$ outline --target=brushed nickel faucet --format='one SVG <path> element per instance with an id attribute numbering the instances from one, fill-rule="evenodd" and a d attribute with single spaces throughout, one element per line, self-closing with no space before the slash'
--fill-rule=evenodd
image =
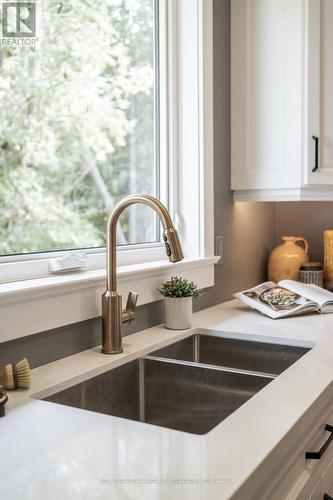
<path id="1" fill-rule="evenodd" d="M 156 212 L 160 219 L 163 227 L 163 238 L 166 249 L 166 253 L 170 261 L 174 263 L 183 260 L 183 254 L 182 249 L 177 231 L 173 226 L 173 222 L 167 209 L 161 202 L 152 196 L 136 194 L 124 198 L 116 205 L 108 220 L 107 229 L 107 247 L 106 252 L 107 288 L 102 297 L 102 353 L 107 354 L 117 354 L 123 352 L 122 343 L 122 334 L 121 327 L 122 323 L 131 323 L 135 318 L 135 311 L 138 295 L 133 292 L 129 293 L 126 309 L 122 309 L 122 297 L 117 293 L 116 248 L 116 229 L 118 220 L 121 213 L 130 205 L 140 203 L 144 204 L 152 208 Z"/>

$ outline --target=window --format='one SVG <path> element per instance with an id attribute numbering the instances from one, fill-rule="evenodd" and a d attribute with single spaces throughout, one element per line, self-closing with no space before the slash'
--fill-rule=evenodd
<path id="1" fill-rule="evenodd" d="M 0 256 L 80 248 L 101 247 L 105 245 L 107 217 L 116 202 L 128 193 L 141 192 L 164 198 L 160 187 L 166 172 L 165 165 L 160 167 L 160 99 L 159 0 L 42 0 L 36 5 L 39 18 L 38 40 L 34 47 L 2 46 L 0 64 Z M 118 244 L 157 242 L 160 238 L 159 227 L 151 210 L 141 206 L 133 206 L 120 218 Z"/>

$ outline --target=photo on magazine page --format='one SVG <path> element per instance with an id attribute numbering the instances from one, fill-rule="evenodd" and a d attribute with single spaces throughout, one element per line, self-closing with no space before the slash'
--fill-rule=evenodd
<path id="1" fill-rule="evenodd" d="M 303 306 L 311 302 L 311 301 L 300 295 L 292 291 L 280 286 L 273 282 L 268 282 L 242 293 L 246 296 L 262 305 L 268 306 L 275 311 L 292 311 L 300 306 Z"/>

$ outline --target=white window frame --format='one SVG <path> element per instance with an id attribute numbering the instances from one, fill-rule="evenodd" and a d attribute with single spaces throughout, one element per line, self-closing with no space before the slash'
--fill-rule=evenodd
<path id="1" fill-rule="evenodd" d="M 168 203 L 169 209 L 179 230 L 186 260 L 174 265 L 167 262 L 162 243 L 131 245 L 118 249 L 118 280 L 120 293 L 126 294 L 131 288 L 139 292 L 139 305 L 160 299 L 156 289 L 161 280 L 177 273 L 194 280 L 203 288 L 214 285 L 214 265 L 218 259 L 214 255 L 213 139 L 213 0 L 162 0 L 160 10 L 162 22 L 160 27 L 161 69 L 161 112 L 167 115 L 160 133 L 162 140 L 160 146 L 161 164 L 168 165 L 169 173 L 168 182 L 161 186 L 161 200 Z M 9 281 L 0 285 L 0 316 L 3 327 L 0 333 L 0 342 L 95 317 L 100 315 L 100 295 L 104 289 L 105 277 L 105 249 L 88 250 L 89 271 L 59 276 L 45 276 L 50 257 L 61 256 L 66 252 L 55 252 L 35 255 L 28 261 L 23 257 L 7 258 L 5 263 L 0 263 L 0 281 Z M 29 279 L 22 282 L 22 276 Z"/>
<path id="2" fill-rule="evenodd" d="M 44 277 L 49 276 L 49 264 L 51 260 L 63 257 L 78 252 L 86 254 L 87 264 L 86 270 L 104 269 L 106 260 L 106 254 L 105 247 L 95 247 L 69 250 L 45 251 L 22 254 L 0 256 L 0 283 Z M 160 142 L 159 146 L 160 152 L 159 164 L 160 170 L 159 174 L 160 180 L 160 200 L 169 207 L 172 195 L 169 191 L 168 178 L 169 174 L 168 157 L 168 115 L 169 111 L 167 75 L 168 71 L 168 48 L 166 31 L 168 11 L 167 0 L 159 0 L 160 5 L 158 22 L 159 28 L 159 52 L 158 56 L 159 66 L 159 79 L 162 84 L 159 90 L 159 136 Z M 162 237 L 160 241 L 140 244 L 131 244 L 118 247 L 118 262 L 121 266 L 154 261 L 163 259 L 165 254 Z"/>

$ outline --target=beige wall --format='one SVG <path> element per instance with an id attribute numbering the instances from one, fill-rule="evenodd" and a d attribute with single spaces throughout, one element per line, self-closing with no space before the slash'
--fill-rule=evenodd
<path id="1" fill-rule="evenodd" d="M 298 203 L 278 203 L 276 206 L 276 242 L 280 241 L 281 236 L 286 235 L 295 235 L 304 237 L 309 241 L 310 249 L 309 253 L 312 260 L 317 260 L 322 261 L 323 257 L 323 253 L 322 234 L 325 229 L 333 229 L 333 202 L 306 202 Z"/>

